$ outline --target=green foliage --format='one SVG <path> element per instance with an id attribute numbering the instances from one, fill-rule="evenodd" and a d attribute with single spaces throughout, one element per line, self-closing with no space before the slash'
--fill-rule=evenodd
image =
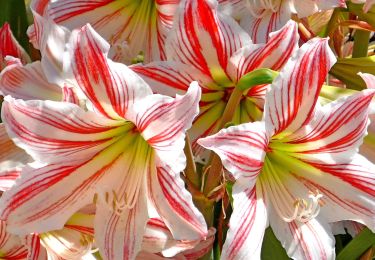
<path id="1" fill-rule="evenodd" d="M 348 88 L 358 90 L 362 90 L 367 88 L 365 83 L 360 76 L 357 76 L 358 72 L 369 73 L 375 75 L 375 56 L 369 56 L 371 57 L 353 58 L 348 58 L 338 59 L 337 63 L 334 65 L 330 71 L 330 75 L 331 74 L 346 84 Z"/>
<path id="2" fill-rule="evenodd" d="M 288 260 L 290 259 L 287 254 L 285 250 L 282 246 L 279 240 L 278 240 L 270 227 L 268 227 L 265 232 L 264 238 L 262 246 L 261 257 L 262 260 L 276 260 L 274 259 L 281 260 Z"/>
<path id="3" fill-rule="evenodd" d="M 337 259 L 338 260 L 350 260 L 357 259 L 371 247 L 375 245 L 375 234 L 372 232 L 367 228 L 365 228 L 338 254 Z"/>

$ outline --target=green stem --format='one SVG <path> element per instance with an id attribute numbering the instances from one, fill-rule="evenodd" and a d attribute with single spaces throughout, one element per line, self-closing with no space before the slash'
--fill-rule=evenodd
<path id="1" fill-rule="evenodd" d="M 322 36 L 325 37 L 329 36 L 329 34 L 333 32 L 336 27 L 338 23 L 338 21 L 337 23 L 341 10 L 339 8 L 335 8 L 333 12 L 325 30 Z"/>
<path id="2" fill-rule="evenodd" d="M 353 53 L 352 56 L 353 58 L 366 57 L 368 56 L 368 47 L 370 35 L 370 31 L 358 30 L 355 32 L 354 39 Z"/>
<path id="3" fill-rule="evenodd" d="M 208 173 L 203 191 L 206 196 L 215 188 L 220 185 L 222 176 L 222 164 L 219 156 L 214 153 L 211 163 L 211 167 Z M 219 130 L 226 124 L 231 121 L 236 110 L 240 102 L 243 95 L 243 91 L 239 88 L 235 88 L 231 95 L 228 101 L 227 105 L 225 109 L 219 126 Z M 213 208 L 214 204 L 212 204 L 212 209 L 208 210 L 209 215 L 207 224 L 212 227 L 213 221 L 214 210 Z"/>

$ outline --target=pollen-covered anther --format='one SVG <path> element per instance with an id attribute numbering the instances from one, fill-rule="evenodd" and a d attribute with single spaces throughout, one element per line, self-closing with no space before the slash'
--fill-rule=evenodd
<path id="1" fill-rule="evenodd" d="M 320 191 L 316 191 L 315 193 L 311 192 L 310 192 L 308 201 L 304 199 L 298 198 L 294 203 L 294 212 L 291 218 L 281 217 L 287 222 L 291 222 L 295 220 L 299 221 L 304 223 L 309 221 L 316 217 L 319 214 L 321 206 L 323 205 L 322 201 L 320 199 L 324 196 L 318 192 Z"/>

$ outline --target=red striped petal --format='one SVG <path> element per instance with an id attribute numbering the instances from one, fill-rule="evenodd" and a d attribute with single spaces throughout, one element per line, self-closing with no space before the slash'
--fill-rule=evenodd
<path id="1" fill-rule="evenodd" d="M 24 244 L 21 238 L 21 237 L 18 236 L 7 232 L 7 226 L 5 221 L 0 221 L 0 243 L 1 257 L 7 259 L 26 259 L 26 258 L 28 254 L 28 249 Z"/>
<path id="2" fill-rule="evenodd" d="M 137 99 L 142 98 L 152 93 L 151 90 L 145 82 L 131 70 L 126 66 L 122 64 L 113 62 L 107 58 L 109 47 L 108 43 L 96 33 L 90 25 L 87 25 L 72 33 L 72 41 L 73 49 L 72 54 L 74 58 L 72 64 L 74 74 L 78 84 L 81 89 L 99 112 L 108 118 L 121 119 L 126 116 L 126 114 L 129 109 Z M 92 73 L 94 71 L 97 73 Z"/>
<path id="3" fill-rule="evenodd" d="M 232 79 L 236 82 L 244 75 L 249 72 L 259 68 L 269 68 L 273 70 L 280 70 L 298 48 L 298 38 L 299 40 L 297 25 L 294 21 L 290 20 L 285 26 L 278 31 L 271 33 L 269 38 L 266 44 L 256 44 L 247 45 L 238 50 L 230 59 L 230 63 L 228 69 Z"/>
<path id="4" fill-rule="evenodd" d="M 202 256 L 210 250 L 215 237 L 215 228 L 210 228 L 209 232 L 208 230 L 207 238 L 203 240 L 198 239 L 196 240 L 180 240 L 174 239 L 171 233 L 168 228 L 162 220 L 158 218 L 153 218 L 148 221 L 146 230 L 145 234 L 143 238 L 142 249 L 144 252 L 141 254 L 149 253 L 153 254 L 161 253 L 165 257 L 175 257 L 175 258 L 184 256 L 187 259 L 197 259 Z"/>
<path id="5" fill-rule="evenodd" d="M 150 171 L 148 178 L 148 188 L 150 200 L 151 200 L 158 213 L 170 230 L 174 238 L 180 240 L 195 240 L 204 238 L 207 234 L 207 229 L 205 221 L 201 213 L 198 211 L 193 203 L 191 195 L 185 188 L 184 183 L 180 177 L 180 173 L 167 166 L 159 167 L 154 171 Z"/>
<path id="6" fill-rule="evenodd" d="M 261 189 L 255 185 L 255 181 L 248 178 L 242 178 L 237 180 L 233 187 L 233 212 L 230 219 L 228 234 L 223 248 L 221 258 L 230 260 L 241 259 L 260 259 L 262 243 L 265 230 L 268 225 L 268 216 L 266 207 L 264 203 Z"/>
<path id="7" fill-rule="evenodd" d="M 286 250 L 290 258 L 297 259 L 324 259 L 326 260 L 335 258 L 335 252 L 334 247 L 336 243 L 329 226 L 318 218 L 313 219 L 306 223 L 302 223 L 297 221 L 290 222 L 286 222 L 279 218 L 277 214 L 271 211 L 270 214 L 270 224 L 276 236 Z"/>
<path id="8" fill-rule="evenodd" d="M 86 112 L 74 104 L 49 101 L 39 101 L 35 100 L 29 101 L 15 100 L 6 96 L 2 109 L 3 120 L 9 134 L 18 146 L 24 149 L 36 160 L 43 162 L 59 162 L 69 160 L 73 162 L 89 158 L 115 141 L 116 137 L 131 126 L 124 128 L 120 127 L 123 123 L 103 118 L 91 112 Z"/>
<path id="9" fill-rule="evenodd" d="M 167 40 L 167 54 L 168 60 L 175 60 L 192 66 L 209 76 L 211 75 L 215 77 L 222 78 L 226 77 L 225 69 L 229 59 L 236 50 L 245 45 L 250 43 L 251 41 L 247 34 L 241 29 L 233 19 L 217 12 L 217 1 L 195 0 L 192 1 L 185 1 L 178 12 L 174 26 Z"/>
<path id="10" fill-rule="evenodd" d="M 293 176 L 309 190 L 313 192 L 317 191 L 324 196 L 321 199 L 323 203 L 320 210 L 320 213 L 326 221 L 331 222 L 346 220 L 353 220 L 366 225 L 371 229 L 375 228 L 374 218 L 375 212 L 375 203 L 373 199 L 375 195 L 375 178 L 373 174 L 374 165 L 361 155 L 357 155 L 345 163 L 325 162 L 324 161 L 318 162 L 310 161 L 307 159 L 303 160 L 309 166 L 299 163 L 290 161 L 290 166 L 293 162 L 293 167 L 299 164 L 298 168 L 293 169 Z"/>
<path id="11" fill-rule="evenodd" d="M 174 169 L 178 172 L 183 170 L 185 166 L 185 156 L 183 155 L 184 139 L 186 130 L 190 128 L 194 117 L 198 114 L 199 108 L 198 104 L 200 99 L 201 90 L 197 82 L 193 82 L 185 95 L 181 96 L 177 95 L 175 99 L 166 96 L 156 95 L 152 95 L 135 104 L 134 116 L 132 120 L 148 144 L 154 148 L 160 160 L 169 165 L 173 165 Z"/>
<path id="12" fill-rule="evenodd" d="M 276 4 L 276 12 L 274 12 L 270 9 L 262 9 L 262 7 L 253 5 L 247 7 L 253 10 L 243 15 L 240 21 L 241 27 L 245 29 L 249 34 L 254 43 L 266 43 L 271 32 L 278 30 L 287 23 L 290 19 L 292 13 L 288 5 L 291 1 L 282 1 L 288 4 Z"/>
<path id="13" fill-rule="evenodd" d="M 207 92 L 211 89 L 222 89 L 214 85 L 216 85 L 211 78 L 203 74 L 198 70 L 188 65 L 179 62 L 171 61 L 163 61 L 161 62 L 153 62 L 145 65 L 139 64 L 131 66 L 130 68 L 143 78 L 150 86 L 154 93 L 170 96 L 174 96 L 177 94 L 184 94 L 187 90 L 192 81 L 198 81 L 203 93 Z"/>
<path id="14" fill-rule="evenodd" d="M 8 170 L 16 168 L 14 167 L 19 167 L 31 161 L 31 160 L 30 156 L 25 153 L 25 151 L 17 147 L 14 143 L 9 137 L 6 131 L 4 123 L 0 123 L 0 166 L 1 170 L 5 175 L 7 171 Z"/>
<path id="15" fill-rule="evenodd" d="M 26 245 L 28 249 L 28 253 L 27 258 L 29 260 L 42 260 L 47 259 L 47 253 L 46 249 L 42 246 L 39 236 L 36 234 L 30 234 L 25 237 L 25 245 Z"/>
<path id="16" fill-rule="evenodd" d="M 0 191 L 5 191 L 11 188 L 14 184 L 17 178 L 20 176 L 21 168 L 14 168 L 10 169 L 5 169 L 7 170 L 1 169 L 0 174 Z M 3 165 L 0 166 L 3 167 Z"/>
<path id="17" fill-rule="evenodd" d="M 1 72 L 0 79 L 0 92 L 4 95 L 11 95 L 12 97 L 27 100 L 35 99 L 46 100 L 51 100 L 58 101 L 62 100 L 62 92 L 60 87 L 54 84 L 49 83 L 43 70 L 40 62 L 37 61 L 30 64 L 24 66 L 18 62 L 13 62 L 9 65 Z"/>
<path id="18" fill-rule="evenodd" d="M 231 127 L 222 130 L 216 134 L 205 138 L 199 139 L 198 143 L 205 148 L 213 151 L 219 155 L 226 169 L 230 171 L 236 179 L 243 175 L 246 176 L 256 177 L 260 172 L 263 166 L 263 161 L 267 150 L 268 142 L 268 137 L 262 122 L 256 122 L 254 123 L 249 123 Z"/>
<path id="19" fill-rule="evenodd" d="M 110 260 L 125 259 L 123 260 L 134 259 L 140 250 L 141 250 L 142 238 L 145 231 L 148 215 L 145 195 L 143 189 L 133 209 L 125 209 L 121 214 L 117 214 L 106 205 L 99 203 L 97 206 L 97 211 L 95 221 L 95 227 L 96 241 L 100 250 L 100 252 L 106 259 Z"/>
<path id="20" fill-rule="evenodd" d="M 337 163 L 343 160 L 346 161 L 354 154 L 358 152 L 358 147 L 362 144 L 363 139 L 367 132 L 368 120 L 368 114 L 369 106 L 375 93 L 375 90 L 366 90 L 356 94 L 341 98 L 326 105 L 318 108 L 312 121 L 307 126 L 302 128 L 287 138 L 286 142 L 288 142 L 295 153 L 300 153 L 302 158 L 309 158 L 311 161 L 315 156 L 319 161 L 319 158 L 330 157 Z"/>
<path id="21" fill-rule="evenodd" d="M 17 58 L 21 60 L 23 64 L 25 64 L 31 61 L 29 56 L 18 42 L 13 35 L 13 34 L 8 23 L 4 23 L 2 27 L 0 27 L 0 43 L 1 41 L 0 50 L 0 71 L 4 68 L 6 64 L 5 57 L 7 56 L 11 56 Z"/>
<path id="22" fill-rule="evenodd" d="M 329 70 L 336 60 L 328 45 L 328 39 L 322 39 L 314 38 L 302 46 L 298 51 L 287 63 L 282 70 L 277 78 L 273 82 L 269 91 L 266 95 L 266 100 L 264 114 L 267 129 L 274 131 L 276 135 L 284 131 L 284 135 L 293 132 L 298 129 L 309 121 L 313 114 L 318 96 L 323 83 Z"/>

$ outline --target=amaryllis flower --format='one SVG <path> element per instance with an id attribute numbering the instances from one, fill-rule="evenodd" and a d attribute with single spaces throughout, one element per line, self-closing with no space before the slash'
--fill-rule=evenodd
<path id="1" fill-rule="evenodd" d="M 335 61 L 335 57 L 329 48 L 327 40 L 315 38 L 304 44 L 294 57 L 290 59 L 272 85 L 266 96 L 265 111 L 262 121 L 235 126 L 222 130 L 217 134 L 197 141 L 203 146 L 216 152 L 221 158 L 224 165 L 237 179 L 233 188 L 234 210 L 230 220 L 230 227 L 223 250 L 223 259 L 259 259 L 265 227 L 270 225 L 290 257 L 297 259 L 334 259 L 334 238 L 327 223 L 345 220 L 353 220 L 364 224 L 374 230 L 375 196 L 374 165 L 356 152 L 365 134 L 368 123 L 368 107 L 374 95 L 374 90 L 366 90 L 354 95 L 341 98 L 321 107 L 317 102 L 320 90 L 328 71 Z"/>
<path id="2" fill-rule="evenodd" d="M 200 88 L 193 82 L 186 95 L 174 98 L 153 94 L 149 86 L 125 65 L 107 59 L 109 44 L 94 31 L 91 26 L 88 25 L 72 33 L 71 52 L 73 72 L 81 92 L 85 94 L 92 106 L 92 111 L 86 111 L 73 103 L 33 100 L 29 101 L 17 100 L 7 96 L 3 104 L 2 117 L 9 134 L 18 145 L 29 153 L 40 164 L 25 167 L 15 185 L 2 196 L 0 210 L 1 218 L 7 220 L 8 230 L 15 233 L 42 232 L 61 228 L 72 214 L 94 200 L 97 204 L 95 219 L 95 237 L 102 255 L 108 259 L 133 259 L 140 249 L 145 226 L 148 219 L 148 207 L 154 207 L 176 239 L 196 239 L 206 237 L 207 229 L 203 217 L 193 204 L 191 196 L 184 188 L 184 184 L 179 175 L 185 166 L 185 157 L 183 151 L 185 130 L 189 128 L 198 110 L 198 104 L 200 97 Z"/>
<path id="3" fill-rule="evenodd" d="M 197 139 L 217 131 L 223 113 L 229 98 L 240 78 L 247 73 L 259 68 L 270 68 L 274 70 L 279 70 L 298 47 L 298 37 L 296 24 L 291 20 L 279 31 L 272 33 L 267 44 L 252 44 L 250 38 L 231 17 L 227 16 L 219 11 L 217 1 L 198 0 L 184 1 L 176 15 L 176 21 L 167 39 L 167 61 L 150 63 L 145 65 L 135 65 L 130 67 L 147 81 L 155 92 L 173 96 L 177 93 L 184 93 L 187 89 L 188 84 L 193 80 L 197 80 L 202 88 L 202 96 L 200 104 L 200 114 L 195 120 L 192 128 L 189 132 L 193 143 L 193 147 L 196 154 L 200 153 L 201 148 L 195 144 Z M 266 85 L 254 87 L 243 94 L 239 107 L 235 113 L 235 123 L 241 123 L 258 120 L 262 115 Z"/>
<path id="4" fill-rule="evenodd" d="M 71 30 L 79 28 L 87 23 L 91 24 L 95 30 L 111 44 L 113 53 L 114 60 L 121 61 L 130 57 L 136 57 L 139 53 L 143 53 L 145 61 L 156 60 L 160 60 L 165 58 L 165 38 L 167 33 L 172 26 L 174 13 L 180 1 L 180 0 L 119 0 L 108 0 L 94 1 L 86 0 L 82 1 L 70 0 L 44 1 L 46 0 L 34 0 L 31 5 L 34 10 L 43 16 L 52 18 L 57 24 L 62 25 Z M 32 39 L 36 32 L 32 28 L 29 33 Z"/>
<path id="5" fill-rule="evenodd" d="M 13 34 L 8 23 L 4 23 L 4 24 L 0 29 L 0 43 L 1 41 L 0 50 L 0 71 L 4 68 L 6 64 L 5 59 L 6 56 L 12 56 L 21 59 L 21 60 L 24 64 L 29 62 L 31 61 L 29 56 L 18 42 L 13 35 Z"/>
<path id="6" fill-rule="evenodd" d="M 240 22 L 241 26 L 250 34 L 254 42 L 265 42 L 267 39 L 270 32 L 280 29 L 289 19 L 291 19 L 292 14 L 297 14 L 298 18 L 306 17 L 322 10 L 332 9 L 336 7 L 345 7 L 345 0 L 268 0 L 244 0 L 247 4 L 248 11 L 244 14 Z"/>

